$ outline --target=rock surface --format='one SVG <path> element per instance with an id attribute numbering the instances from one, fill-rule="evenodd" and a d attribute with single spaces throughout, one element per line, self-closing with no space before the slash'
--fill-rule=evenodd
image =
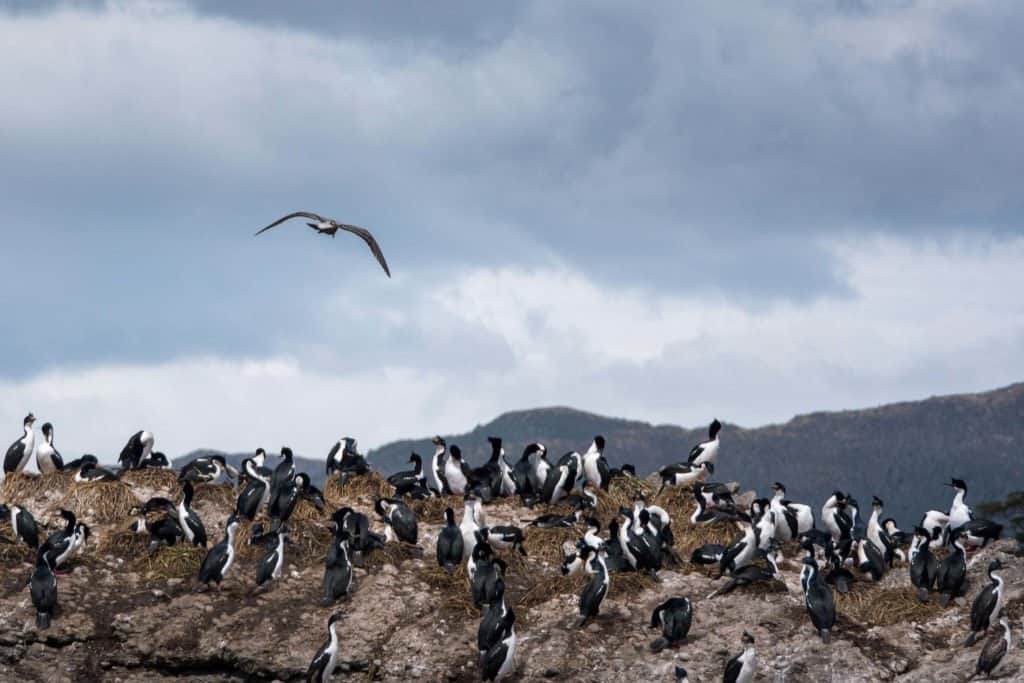
<path id="1" fill-rule="evenodd" d="M 168 548 L 147 559 L 144 544 L 124 541 L 130 518 L 101 521 L 95 509 L 74 510 L 94 527 L 94 535 L 67 575 L 58 578 L 60 609 L 49 631 L 37 631 L 26 582 L 31 571 L 28 548 L 0 544 L 0 668 L 3 680 L 42 681 L 298 681 L 326 634 L 326 620 L 335 610 L 347 614 L 340 627 L 343 659 L 363 662 L 368 670 L 339 674 L 336 680 L 429 681 L 477 681 L 476 631 L 480 618 L 468 600 L 468 584 L 461 572 L 449 578 L 436 568 L 432 551 L 442 514 L 432 501 L 431 516 L 421 519 L 419 549 L 389 548 L 358 571 L 355 595 L 330 608 L 318 606 L 323 557 L 297 546 L 290 554 L 282 580 L 264 595 L 253 595 L 254 555 L 240 545 L 241 556 L 220 593 L 194 593 L 194 572 L 159 570 Z M 671 681 L 675 665 L 685 665 L 693 682 L 721 680 L 724 662 L 738 651 L 739 635 L 744 628 L 756 636 L 760 681 L 962 681 L 972 672 L 981 646 L 959 647 L 968 630 L 970 603 L 984 582 L 984 568 L 993 556 L 1004 561 L 1015 647 L 998 671 L 1003 681 L 1024 680 L 1024 648 L 1020 644 L 1024 615 L 1024 560 L 1011 554 L 1015 544 L 1004 541 L 978 552 L 972 561 L 967 598 L 924 619 L 878 623 L 841 614 L 830 645 L 823 645 L 811 629 L 803 604 L 795 552 L 784 566 L 786 590 L 740 589 L 712 600 L 705 599 L 718 582 L 686 564 L 661 572 L 661 580 L 614 574 L 599 619 L 582 629 L 575 628 L 581 578 L 562 578 L 547 546 L 561 543 L 568 536 L 531 529 L 526 542 L 530 557 L 509 557 L 509 599 L 517 613 L 518 653 L 515 681 Z M 676 594 L 691 597 L 696 613 L 688 644 L 652 655 L 648 645 L 659 634 L 648 627 L 653 606 Z M 54 479 L 51 486 L 25 497 L 7 484 L 0 493 L 29 507 L 40 521 L 58 527 L 57 509 L 69 503 L 68 482 Z M 226 492 L 198 490 L 196 505 L 212 538 L 219 541 L 228 509 Z M 897 568 L 878 585 L 856 587 L 858 599 L 889 592 L 896 597 L 908 584 L 906 568 Z M 490 523 L 522 523 L 539 513 L 505 502 L 486 508 Z M 325 514 L 304 524 L 325 543 L 329 535 Z M 674 518 L 681 556 L 688 556 L 686 518 Z M 174 494 L 174 486 L 136 487 L 132 491 L 142 499 L 153 493 Z M 345 500 L 373 517 L 368 495 Z M 11 533 L 5 522 L 0 533 Z"/>

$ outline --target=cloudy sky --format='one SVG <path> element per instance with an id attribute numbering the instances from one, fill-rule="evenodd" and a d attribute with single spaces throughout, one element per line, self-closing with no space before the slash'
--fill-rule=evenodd
<path id="1" fill-rule="evenodd" d="M 202 446 L 239 450 L 288 442 L 301 452 L 321 455 L 338 436 L 352 434 L 367 448 L 395 438 L 466 429 L 508 410 L 556 404 L 651 421 L 697 426 L 714 415 L 749 427 L 784 420 L 795 414 L 992 388 L 1024 378 L 1024 124 L 1024 7 L 1018 2 L 842 1 L 401 3 L 237 2 L 28 3 L 0 1 L 0 224 L 5 283 L 0 289 L 0 424 L 12 441 L 27 410 L 55 423 L 63 452 L 114 455 L 132 430 L 148 427 L 170 455 Z M 356 238 L 323 239 L 297 223 L 254 240 L 253 232 L 282 214 L 302 208 L 366 226 L 377 234 L 395 276 L 389 281 Z"/>

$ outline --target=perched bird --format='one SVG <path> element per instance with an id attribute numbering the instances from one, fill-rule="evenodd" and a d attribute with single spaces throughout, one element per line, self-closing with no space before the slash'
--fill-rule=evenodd
<path id="1" fill-rule="evenodd" d="M 323 595 L 321 605 L 326 606 L 351 593 L 353 581 L 353 569 L 349 552 L 349 535 L 341 522 L 335 520 L 335 529 L 331 543 L 328 548 L 325 560 L 325 569 L 322 584 Z"/>
<path id="2" fill-rule="evenodd" d="M 499 622 L 498 632 L 494 637 L 495 641 L 486 652 L 481 655 L 481 677 L 483 681 L 499 681 L 511 674 L 514 668 L 514 658 L 517 641 L 514 625 L 514 614 L 509 610 L 508 617 Z"/>
<path id="3" fill-rule="evenodd" d="M 420 455 L 414 452 L 410 455 L 409 462 L 414 466 L 412 470 L 398 472 L 388 477 L 387 480 L 395 489 L 395 495 L 400 496 L 404 495 L 415 488 L 427 488 L 426 477 L 423 467 L 422 459 Z"/>
<path id="4" fill-rule="evenodd" d="M 148 459 L 152 451 L 155 441 L 155 437 L 151 432 L 144 430 L 140 430 L 131 436 L 122 450 L 119 456 L 119 462 L 123 469 L 129 470 L 138 468 L 141 461 Z"/>
<path id="5" fill-rule="evenodd" d="M 463 559 L 467 560 L 472 557 L 472 552 L 476 543 L 476 533 L 481 527 L 478 515 L 480 501 L 471 495 L 464 498 L 464 513 L 459 528 L 463 538 Z"/>
<path id="6" fill-rule="evenodd" d="M 755 640 L 753 636 L 744 630 L 741 639 L 744 650 L 727 662 L 722 683 L 749 683 L 753 680 L 757 666 L 756 659 Z"/>
<path id="7" fill-rule="evenodd" d="M 770 510 L 776 514 L 777 523 L 775 529 L 774 537 L 781 542 L 785 542 L 798 539 L 800 535 L 814 528 L 815 521 L 813 511 L 810 506 L 785 499 L 786 489 L 782 483 L 776 482 L 772 486 L 773 496 L 770 502 Z"/>
<path id="8" fill-rule="evenodd" d="M 291 483 L 295 476 L 294 458 L 292 450 L 289 447 L 285 446 L 280 449 L 281 460 L 273 471 L 270 481 L 270 491 L 268 505 L 273 506 L 276 502 L 279 495 L 284 486 Z"/>
<path id="9" fill-rule="evenodd" d="M 63 460 L 60 454 L 54 445 L 54 435 L 52 423 L 47 422 L 43 425 L 41 430 L 45 440 L 36 448 L 36 459 L 37 467 L 40 473 L 50 473 L 63 470 Z"/>
<path id="10" fill-rule="evenodd" d="M 131 512 L 136 515 L 136 520 L 131 527 L 132 531 L 139 534 L 148 533 L 149 537 L 149 552 L 153 553 L 162 545 L 173 546 L 185 536 L 175 517 L 165 516 L 153 521 L 148 520 L 141 508 L 135 507 Z"/>
<path id="11" fill-rule="evenodd" d="M 591 619 L 598 615 L 600 606 L 610 587 L 610 576 L 606 565 L 607 551 L 603 548 L 593 553 L 586 549 L 582 552 L 588 553 L 590 557 L 584 557 L 586 571 L 592 575 L 591 581 L 586 587 L 580 597 L 579 606 L 579 613 L 581 617 L 578 626 L 582 628 Z"/>
<path id="12" fill-rule="evenodd" d="M 719 450 L 719 438 L 718 436 L 722 426 L 718 420 L 714 419 L 709 427 L 708 434 L 708 439 L 693 446 L 688 455 L 688 463 L 692 465 L 698 465 L 705 462 L 712 464 L 716 464 Z"/>
<path id="13" fill-rule="evenodd" d="M 566 528 L 571 527 L 578 523 L 582 516 L 582 511 L 578 510 L 569 515 L 561 515 L 552 513 L 543 515 L 528 521 L 528 526 L 534 526 L 540 528 Z"/>
<path id="14" fill-rule="evenodd" d="M 447 445 L 444 439 L 439 436 L 435 436 L 432 440 L 435 450 L 431 462 L 431 472 L 434 482 L 435 488 L 441 493 L 446 495 L 451 493 L 446 480 L 445 473 L 445 469 L 447 457 Z"/>
<path id="15" fill-rule="evenodd" d="M 493 552 L 489 544 L 478 537 L 472 553 L 468 570 L 471 581 L 471 592 L 475 606 L 492 605 L 504 592 L 504 577 L 507 570 L 507 564 L 501 559 L 493 556 Z"/>
<path id="16" fill-rule="evenodd" d="M 911 583 L 917 588 L 917 596 L 921 602 L 927 602 L 929 593 L 934 587 L 938 571 L 938 563 L 935 557 L 931 552 L 929 546 L 932 540 L 930 531 L 918 526 L 915 530 L 915 536 L 910 552 L 910 573 Z"/>
<path id="17" fill-rule="evenodd" d="M 651 643 L 650 648 L 652 652 L 660 652 L 666 647 L 674 647 L 680 643 L 685 642 L 692 623 L 693 612 L 691 602 L 686 597 L 673 597 L 658 605 L 654 610 L 651 617 L 650 628 L 662 628 L 662 636 Z"/>
<path id="18" fill-rule="evenodd" d="M 346 616 L 341 613 L 335 613 L 328 619 L 328 638 L 318 650 L 306 671 L 305 682 L 310 683 L 326 683 L 332 679 L 335 670 L 339 663 L 339 641 L 337 630 L 338 622 Z"/>
<path id="19" fill-rule="evenodd" d="M 233 547 L 235 534 L 238 524 L 237 520 L 233 515 L 228 518 L 226 525 L 225 539 L 216 545 L 206 554 L 199 571 L 199 582 L 196 587 L 196 591 L 200 590 L 204 585 L 208 587 L 211 582 L 216 582 L 218 593 L 221 589 L 221 584 L 233 564 L 235 552 Z"/>
<path id="20" fill-rule="evenodd" d="M 819 577 L 817 561 L 812 557 L 804 557 L 801 575 L 801 586 L 805 596 L 805 604 L 809 616 L 823 643 L 829 643 L 832 629 L 835 623 L 836 617 L 834 598 L 831 588 Z"/>
<path id="21" fill-rule="evenodd" d="M 220 454 L 212 454 L 210 455 L 197 457 L 183 467 L 178 478 L 179 482 L 210 483 L 217 481 L 225 471 L 230 477 L 238 478 L 238 470 L 227 464 L 224 456 Z"/>
<path id="22" fill-rule="evenodd" d="M 734 573 L 754 560 L 758 547 L 757 527 L 748 523 L 740 523 L 743 531 L 743 536 L 733 541 L 726 549 L 719 563 L 720 574 Z"/>
<path id="23" fill-rule="evenodd" d="M 970 646 L 974 644 L 980 634 L 985 634 L 1003 607 L 1005 599 L 1004 579 L 997 573 L 1002 567 L 1001 563 L 998 559 L 994 559 L 988 565 L 987 572 L 990 583 L 981 590 L 972 604 L 971 615 L 971 631 L 963 645 Z"/>
<path id="24" fill-rule="evenodd" d="M 610 476 L 608 463 L 604 456 L 605 440 L 603 436 L 597 435 L 593 440 L 589 448 L 582 456 L 582 470 L 588 484 L 595 489 L 607 490 L 610 480 Z"/>
<path id="25" fill-rule="evenodd" d="M 778 567 L 778 549 L 772 548 L 769 552 L 760 551 L 756 554 L 764 556 L 764 564 L 756 563 L 748 564 L 730 573 L 729 581 L 708 595 L 708 599 L 721 595 L 727 594 L 739 587 L 756 583 L 781 580 L 781 573 Z"/>
<path id="26" fill-rule="evenodd" d="M 9 515 L 10 523 L 16 540 L 20 540 L 31 548 L 39 549 L 39 531 L 38 526 L 33 516 L 26 508 L 16 505 L 10 505 L 0 504 L 0 517 Z"/>
<path id="27" fill-rule="evenodd" d="M 299 217 L 311 220 L 307 225 L 318 233 L 334 237 L 338 230 L 346 231 L 354 234 L 361 238 L 369 247 L 371 251 L 389 278 L 390 272 L 384 256 L 376 240 L 369 231 L 357 226 L 337 222 L 312 213 L 299 211 L 289 214 L 268 225 L 257 232 L 256 236 L 291 219 Z"/>
<path id="28" fill-rule="evenodd" d="M 664 467 L 658 472 L 661 479 L 661 486 L 658 491 L 659 496 L 666 487 L 690 486 L 695 482 L 705 479 L 709 474 L 713 474 L 714 464 L 707 462 L 702 462 L 695 465 L 687 463 L 678 463 Z"/>
<path id="29" fill-rule="evenodd" d="M 50 627 L 51 621 L 57 602 L 57 582 L 53 572 L 53 564 L 54 560 L 53 551 L 40 551 L 37 556 L 36 568 L 29 581 L 31 599 L 36 611 L 36 625 L 39 630 L 45 630 Z"/>
<path id="30" fill-rule="evenodd" d="M 485 611 L 478 629 L 477 642 L 481 668 L 485 665 L 486 655 L 495 645 L 501 642 L 508 627 L 514 624 L 516 618 L 512 609 L 508 606 L 504 596 L 504 585 L 502 584 L 500 592 L 489 607 Z"/>
<path id="31" fill-rule="evenodd" d="M 511 525 L 497 525 L 499 526 L 484 527 L 479 530 L 481 534 L 486 541 L 495 548 L 502 550 L 517 550 L 522 556 L 527 556 L 527 552 L 523 545 L 524 541 L 524 535 L 523 530 L 518 527 Z"/>
<path id="32" fill-rule="evenodd" d="M 171 465 L 169 460 L 165 454 L 161 452 L 152 452 L 147 458 L 139 460 L 138 469 L 169 469 Z"/>
<path id="33" fill-rule="evenodd" d="M 977 676 L 984 675 L 988 678 L 999 665 L 1009 650 L 1012 644 L 1011 630 L 1005 612 L 1000 615 L 999 623 L 1002 633 L 994 633 L 986 642 L 979 656 L 975 672 L 966 680 L 970 680 Z"/>
<path id="34" fill-rule="evenodd" d="M 674 677 L 675 683 L 689 683 L 688 674 L 687 670 L 684 667 L 676 665 L 674 669 Z"/>
<path id="35" fill-rule="evenodd" d="M 81 458 L 81 465 L 74 478 L 75 482 L 93 483 L 102 482 L 113 482 L 119 479 L 119 474 L 111 471 L 98 465 L 95 456 L 86 455 Z M 70 466 L 65 469 L 71 469 Z"/>
<path id="36" fill-rule="evenodd" d="M 966 550 L 962 542 L 960 527 L 951 531 L 951 542 L 954 550 L 939 564 L 936 576 L 936 588 L 940 593 L 940 605 L 944 607 L 948 605 L 949 601 L 961 594 L 966 578 L 967 569 L 966 562 Z"/>
<path id="37" fill-rule="evenodd" d="M 257 592 L 266 589 L 270 581 L 281 579 L 284 560 L 284 547 L 288 537 L 287 527 L 276 531 L 271 531 L 266 540 L 266 552 L 257 563 L 256 576 Z"/>
<path id="38" fill-rule="evenodd" d="M 445 461 L 444 470 L 445 480 L 449 490 L 453 494 L 461 496 L 466 494 L 472 481 L 472 474 L 470 469 L 462 457 L 461 449 L 457 445 L 452 445 L 448 450 L 448 456 Z"/>
<path id="39" fill-rule="evenodd" d="M 436 553 L 438 565 L 450 574 L 461 563 L 464 553 L 464 539 L 459 527 L 455 523 L 454 511 L 450 507 L 445 510 L 446 524 L 438 535 L 436 545 Z"/>
<path id="40" fill-rule="evenodd" d="M 414 545 L 418 542 L 418 526 L 415 512 L 402 500 L 395 498 L 380 498 L 375 503 L 375 509 L 386 525 L 386 530 L 400 541 Z"/>
<path id="41" fill-rule="evenodd" d="M 175 513 L 178 522 L 185 536 L 186 541 L 195 546 L 207 547 L 207 534 L 201 519 L 191 505 L 194 495 L 194 491 L 191 481 L 186 480 L 183 489 L 183 498 L 176 508 Z"/>
<path id="42" fill-rule="evenodd" d="M 23 420 L 23 435 L 13 442 L 7 450 L 4 461 L 3 470 L 4 474 L 17 473 L 22 472 L 32 456 L 35 446 L 35 437 L 33 427 L 36 417 L 30 412 Z"/>

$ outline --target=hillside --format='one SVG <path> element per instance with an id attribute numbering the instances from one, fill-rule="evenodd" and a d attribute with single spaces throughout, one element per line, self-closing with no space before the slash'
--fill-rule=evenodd
<path id="1" fill-rule="evenodd" d="M 722 448 L 716 480 L 738 479 L 764 493 L 773 481 L 783 481 L 791 497 L 818 506 L 833 489 L 844 489 L 866 504 L 876 494 L 886 502 L 887 511 L 905 527 L 912 525 L 926 508 L 949 508 L 949 493 L 943 485 L 951 477 L 964 478 L 970 486 L 969 503 L 1001 498 L 1024 480 L 1024 382 L 989 392 L 938 397 L 861 410 L 814 413 L 793 418 L 788 423 L 747 430 L 727 422 L 721 434 Z M 613 465 L 631 462 L 643 476 L 665 464 L 685 458 L 690 446 L 703 438 L 707 427 L 687 428 L 604 417 L 568 408 L 561 407 L 509 412 L 464 434 L 442 436 L 460 445 L 472 464 L 484 460 L 489 454 L 486 436 L 502 436 L 510 459 L 516 458 L 528 442 L 543 441 L 553 455 L 586 447 L 595 433 L 604 435 L 608 443 L 606 454 Z M 411 450 L 426 456 L 434 452 L 427 435 L 420 439 L 397 441 L 371 451 L 370 458 L 384 473 L 404 468 Z"/>

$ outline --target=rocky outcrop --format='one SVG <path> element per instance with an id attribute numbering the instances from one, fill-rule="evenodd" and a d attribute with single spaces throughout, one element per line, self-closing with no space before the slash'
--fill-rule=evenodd
<path id="1" fill-rule="evenodd" d="M 329 535 L 325 515 L 304 510 L 282 580 L 264 595 L 253 595 L 255 549 L 239 544 L 240 559 L 220 592 L 193 593 L 200 551 L 164 548 L 150 558 L 143 544 L 125 533 L 131 519 L 87 506 L 101 497 L 74 492 L 67 480 L 55 479 L 18 500 L 56 528 L 56 509 L 74 500 L 86 506 L 74 511 L 94 525 L 94 534 L 69 575 L 59 578 L 60 610 L 50 630 L 38 632 L 27 588 L 29 551 L 22 546 L 0 545 L 0 661 L 4 681 L 164 681 L 299 680 L 326 633 L 325 622 L 335 610 L 347 614 L 340 628 L 343 657 L 357 670 L 339 674 L 339 680 L 424 681 L 477 681 L 476 633 L 480 617 L 470 602 L 465 575 L 447 576 L 434 565 L 433 548 L 444 504 L 434 500 L 422 505 L 419 549 L 392 545 L 374 555 L 358 573 L 356 593 L 333 607 L 319 607 L 322 549 Z M 612 574 L 610 593 L 597 620 L 582 629 L 575 628 L 580 580 L 559 575 L 560 545 L 574 533 L 529 529 L 526 546 L 530 556 L 509 555 L 509 599 L 518 616 L 519 648 L 515 681 L 669 681 L 675 664 L 685 665 L 692 681 L 720 680 L 725 661 L 738 650 L 739 634 L 745 628 L 756 636 L 760 681 L 961 681 L 972 671 L 981 645 L 966 649 L 959 646 L 967 632 L 970 600 L 984 583 L 983 570 L 992 556 L 1002 558 L 1010 594 L 1009 610 L 1018 644 L 1024 615 L 1024 560 L 1011 554 L 1016 545 L 1005 541 L 978 552 L 971 565 L 969 593 L 947 609 L 907 603 L 907 570 L 894 570 L 878 585 L 857 585 L 854 594 L 840 601 L 840 619 L 830 646 L 815 638 L 804 610 L 797 562 L 785 563 L 785 586 L 738 591 L 707 600 L 717 581 L 685 563 L 662 572 L 660 583 L 646 577 Z M 652 608 L 671 595 L 686 595 L 694 602 L 695 618 L 688 644 L 652 655 L 648 644 L 658 635 L 648 627 Z M 220 538 L 232 494 L 223 487 L 199 487 L 196 505 L 212 536 Z M 670 504 L 681 556 L 704 538 L 688 528 L 680 498 Z M 491 523 L 522 523 L 539 513 L 505 502 L 486 508 Z M 373 486 L 355 486 L 348 492 L 327 491 L 330 504 L 353 503 L 370 515 Z M 1024 648 L 1017 646 L 1000 669 L 1004 681 L 1024 678 Z M 172 479 L 134 484 L 132 493 L 142 499 L 154 493 L 175 495 Z M 8 501 L 23 495 L 8 481 L 0 492 Z M 617 502 L 601 500 L 603 511 Z"/>

